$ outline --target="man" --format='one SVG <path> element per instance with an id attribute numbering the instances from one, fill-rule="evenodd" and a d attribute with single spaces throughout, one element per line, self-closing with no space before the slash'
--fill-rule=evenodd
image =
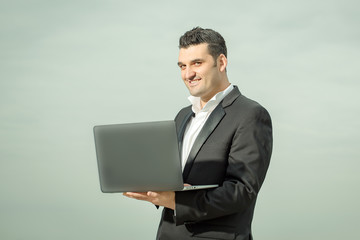
<path id="1" fill-rule="evenodd" d="M 178 63 L 181 70 L 181 76 L 191 95 L 189 99 L 192 105 L 182 109 L 175 118 L 183 167 L 183 181 L 191 185 L 210 184 L 219 184 L 218 188 L 191 191 L 167 192 L 123 193 L 125 196 L 146 201 L 164 207 L 157 235 L 157 239 L 161 240 L 174 239 L 184 240 L 189 239 L 235 239 L 239 240 L 252 239 L 251 224 L 257 195 L 264 180 L 269 165 L 272 148 L 272 128 L 270 116 L 262 106 L 242 95 L 236 86 L 229 83 L 226 71 L 227 63 L 227 51 L 224 39 L 220 34 L 210 29 L 203 29 L 198 27 L 186 32 L 180 39 L 180 49 Z"/>

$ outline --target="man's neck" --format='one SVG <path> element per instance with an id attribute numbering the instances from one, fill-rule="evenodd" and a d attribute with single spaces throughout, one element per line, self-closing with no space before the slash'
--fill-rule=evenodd
<path id="1" fill-rule="evenodd" d="M 206 99 L 201 98 L 200 101 L 200 106 L 202 110 L 203 108 L 209 100 L 213 98 L 216 94 L 223 91 L 228 87 L 230 86 L 230 82 L 226 82 L 228 83 L 224 84 L 224 86 L 222 86 L 217 90 L 219 91 L 214 92 L 211 96 L 206 98 Z"/>

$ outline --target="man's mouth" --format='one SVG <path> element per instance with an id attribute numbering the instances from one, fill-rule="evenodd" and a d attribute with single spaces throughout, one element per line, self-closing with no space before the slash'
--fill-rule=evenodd
<path id="1" fill-rule="evenodd" d="M 188 80 L 190 86 L 194 86 L 198 84 L 198 82 L 202 79 L 194 79 L 192 80 Z"/>

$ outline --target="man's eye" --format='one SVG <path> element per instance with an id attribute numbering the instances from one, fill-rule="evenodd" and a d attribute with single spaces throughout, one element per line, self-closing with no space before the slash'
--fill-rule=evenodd
<path id="1" fill-rule="evenodd" d="M 179 65 L 179 66 L 182 70 L 186 68 L 186 66 L 184 65 Z"/>
<path id="2" fill-rule="evenodd" d="M 201 65 L 201 62 L 195 62 L 195 66 L 197 66 Z"/>

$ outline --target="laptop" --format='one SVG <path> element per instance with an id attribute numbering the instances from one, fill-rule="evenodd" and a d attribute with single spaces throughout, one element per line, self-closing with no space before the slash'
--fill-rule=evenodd
<path id="1" fill-rule="evenodd" d="M 128 192 L 165 191 L 183 191 L 217 187 L 217 184 L 211 185 L 184 186 L 182 175 L 182 170 L 176 130 L 174 121 L 159 121 L 155 122 L 129 123 L 124 124 L 102 125 L 93 127 L 101 191 L 105 193 Z"/>

